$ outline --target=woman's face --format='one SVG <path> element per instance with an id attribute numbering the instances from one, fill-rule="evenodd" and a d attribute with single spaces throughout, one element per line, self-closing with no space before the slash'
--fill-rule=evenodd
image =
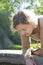
<path id="1" fill-rule="evenodd" d="M 20 24 L 16 26 L 16 28 L 20 33 L 21 35 L 30 36 L 33 31 L 34 28 L 32 24 Z"/>

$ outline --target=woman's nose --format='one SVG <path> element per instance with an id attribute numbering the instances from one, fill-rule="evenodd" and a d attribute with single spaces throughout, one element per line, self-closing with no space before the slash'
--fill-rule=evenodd
<path id="1" fill-rule="evenodd" d="M 24 35 L 27 33 L 25 31 L 21 31 L 21 34 Z"/>

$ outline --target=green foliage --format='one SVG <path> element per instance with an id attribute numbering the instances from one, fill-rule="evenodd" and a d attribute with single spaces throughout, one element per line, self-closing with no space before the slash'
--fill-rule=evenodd
<path id="1" fill-rule="evenodd" d="M 40 46 L 42 45 L 39 43 L 34 43 L 30 45 L 32 46 L 30 47 L 34 48 L 34 49 L 39 47 Z"/>
<path id="2" fill-rule="evenodd" d="M 13 46 L 9 46 L 8 49 L 13 50 L 21 50 L 22 48 L 22 46 L 20 45 L 11 45 Z M 34 43 L 30 45 L 32 46 L 31 47 L 34 49 L 39 47 L 40 46 L 42 45 L 39 43 Z"/>
<path id="3" fill-rule="evenodd" d="M 0 10 L 8 11 L 9 13 L 13 12 L 13 7 L 11 2 L 9 1 L 11 0 L 0 0 Z"/>
<path id="4" fill-rule="evenodd" d="M 35 11 L 35 13 L 39 14 L 43 14 L 43 0 L 38 0 L 40 4 L 40 6 L 39 8 L 36 2 L 35 4 L 36 0 L 0 0 L 0 10 L 5 10 L 9 12 L 10 13 L 14 12 L 14 13 L 18 10 L 19 10 L 22 4 L 25 3 L 29 3 L 30 5 L 31 6 L 27 6 L 26 9 L 34 9 Z"/>
<path id="5" fill-rule="evenodd" d="M 14 44 L 19 45 L 21 45 L 21 37 L 19 32 L 17 31 L 15 32 L 13 32 L 10 37 L 10 38 Z"/>
<path id="6" fill-rule="evenodd" d="M 21 45 L 21 40 L 20 33 L 16 31 L 17 32 L 12 32 L 10 28 L 11 22 L 10 18 L 9 18 L 12 12 L 16 12 L 15 11 L 20 9 L 20 7 L 23 3 L 24 1 L 24 3 L 27 2 L 31 4 L 31 6 L 29 6 L 25 9 L 30 9 L 34 8 L 35 12 L 35 13 L 39 14 L 43 14 L 43 0 L 39 0 L 40 4 L 41 4 L 40 7 L 36 7 L 36 5 L 32 4 L 36 1 L 34 0 L 13 0 L 15 1 L 9 0 L 0 0 L 0 48 L 4 48 L 2 49 L 7 48 L 9 47 L 7 46 L 16 45 L 14 44 L 19 45 Z"/>
<path id="7" fill-rule="evenodd" d="M 7 49 L 9 45 L 10 46 L 17 44 L 21 44 L 21 40 L 18 32 L 14 33 L 12 32 L 10 28 L 11 22 L 10 18 L 9 17 L 9 12 L 7 11 L 0 11 L 0 49 Z"/>
<path id="8" fill-rule="evenodd" d="M 35 10 L 35 14 L 36 13 L 40 15 L 43 15 L 43 6 L 39 6 L 41 7 L 37 7 Z"/>
<path id="9" fill-rule="evenodd" d="M 20 45 L 12 45 L 14 46 L 9 46 L 8 49 L 13 50 L 21 50 L 22 48 L 22 46 Z"/>
<path id="10" fill-rule="evenodd" d="M 0 27 L 4 28 L 2 29 L 5 30 L 6 34 L 8 34 L 9 35 L 11 31 L 10 28 L 11 23 L 9 22 L 11 22 L 9 18 L 9 12 L 5 11 L 0 11 Z"/>
<path id="11" fill-rule="evenodd" d="M 35 8 L 34 9 L 36 14 L 41 15 L 43 15 L 43 0 L 39 0 L 40 6 Z"/>
<path id="12" fill-rule="evenodd" d="M 20 3 L 22 1 L 20 0 L 15 0 L 15 2 Z"/>
<path id="13" fill-rule="evenodd" d="M 27 7 L 25 8 L 27 9 L 31 9 L 33 7 L 29 6 Z"/>
<path id="14" fill-rule="evenodd" d="M 0 9 L 0 46 L 1 44 L 0 49 L 4 49 L 8 47 L 8 46 L 13 44 L 9 37 L 10 37 L 11 31 L 10 27 L 11 23 L 9 22 L 11 22 L 9 18 L 9 13 L 6 11 L 1 11 Z"/>
<path id="15" fill-rule="evenodd" d="M 42 7 L 43 5 L 43 0 L 39 0 L 39 1 L 41 5 Z"/>

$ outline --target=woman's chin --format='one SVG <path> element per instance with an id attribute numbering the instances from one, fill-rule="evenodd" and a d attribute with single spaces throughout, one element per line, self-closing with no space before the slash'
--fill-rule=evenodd
<path id="1" fill-rule="evenodd" d="M 29 35 L 24 35 L 27 37 L 29 37 Z"/>
<path id="2" fill-rule="evenodd" d="M 29 35 L 25 34 L 27 35 L 23 35 L 22 33 L 22 36 L 29 37 Z"/>

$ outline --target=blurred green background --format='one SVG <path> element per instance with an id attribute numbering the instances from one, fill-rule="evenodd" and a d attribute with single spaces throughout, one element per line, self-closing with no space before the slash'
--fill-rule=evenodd
<path id="1" fill-rule="evenodd" d="M 19 10 L 21 7 L 25 9 L 29 9 L 30 10 L 30 9 L 33 9 L 35 13 L 38 15 L 43 15 L 43 0 L 0 0 L 0 49 L 21 49 L 22 48 L 22 45 L 21 45 L 21 37 L 20 37 L 20 33 L 18 31 L 15 32 L 15 31 L 13 31 L 11 30 L 11 27 L 10 27 L 12 22 L 12 15 L 14 15 L 17 10 Z M 32 46 L 34 48 L 34 47 L 37 47 L 37 41 L 36 42 L 35 41 L 31 43 L 33 43 Z M 27 6 L 24 7 L 24 3 L 30 4 Z M 22 6 L 23 6 L 23 7 Z M 35 44 L 34 44 L 35 43 Z M 40 45 L 40 44 L 39 45 Z"/>

